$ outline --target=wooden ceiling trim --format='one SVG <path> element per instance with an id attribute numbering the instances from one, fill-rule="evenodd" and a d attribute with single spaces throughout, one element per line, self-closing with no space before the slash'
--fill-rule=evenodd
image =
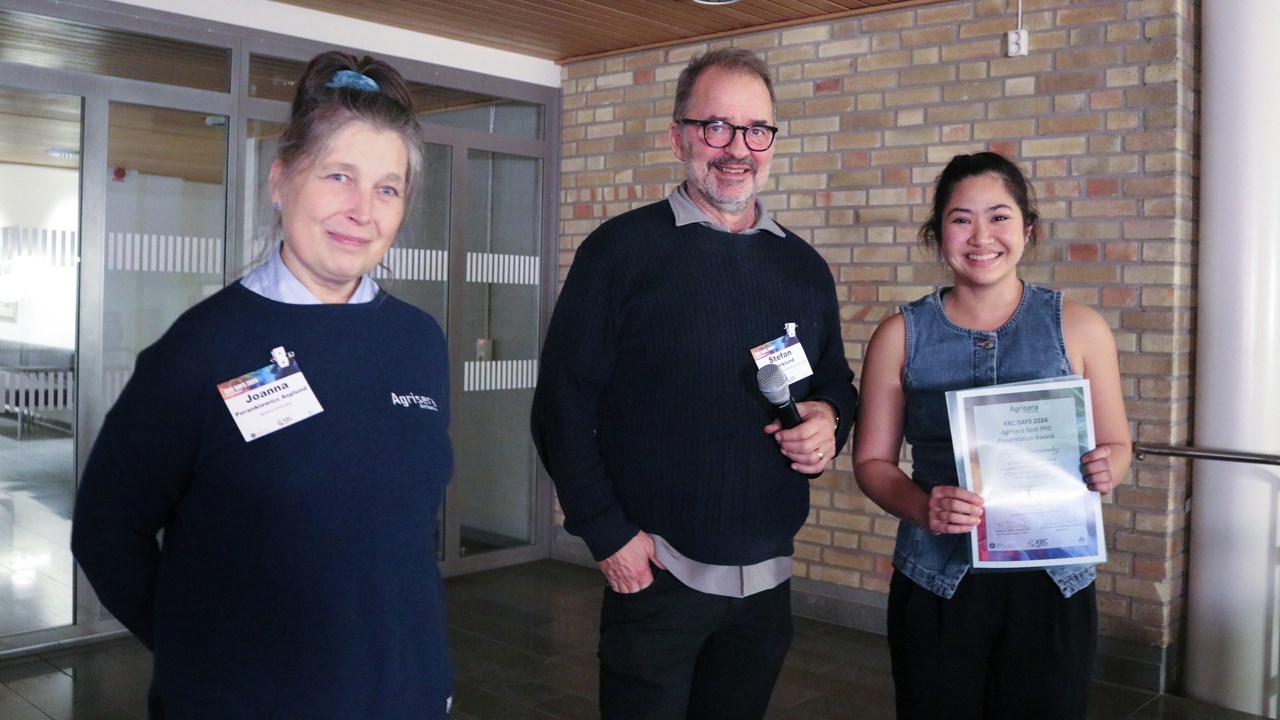
<path id="1" fill-rule="evenodd" d="M 806 16 L 823 15 L 864 8 L 866 4 L 862 2 L 837 2 L 817 0 L 775 0 L 773 4 L 786 9 L 792 13 L 798 13 Z"/>
<path id="2" fill-rule="evenodd" d="M 687 0 L 470 0 L 464 3 L 444 0 L 282 0 L 298 6 L 511 51 L 563 63 L 685 43 L 842 18 L 866 12 L 936 3 L 946 0 L 746 0 L 730 6 L 698 6 Z"/>
<path id="3" fill-rule="evenodd" d="M 634 24 L 651 26 L 656 23 L 661 23 L 664 29 L 678 30 L 682 32 L 703 32 L 712 31 L 723 25 L 712 18 L 685 10 L 676 6 L 666 5 L 648 0 L 618 0 L 607 5 L 593 5 L 582 0 L 508 0 L 507 5 L 524 7 L 535 13 L 544 12 L 546 8 L 557 6 L 570 18 L 571 24 L 590 32 L 596 32 L 600 27 L 600 20 L 595 16 L 610 15 L 616 27 L 624 30 L 627 36 L 635 36 Z M 611 19 L 605 18 L 606 23 Z"/>
<path id="4" fill-rule="evenodd" d="M 887 6 L 897 9 L 901 9 L 938 4 L 946 0 L 887 0 L 878 5 L 846 10 L 815 17 L 800 18 L 763 25 L 724 31 L 670 41 L 661 41 L 623 49 L 602 51 L 578 56 L 565 57 L 555 61 L 562 65 L 632 53 L 665 48 L 680 45 L 710 42 L 730 37 L 785 29 L 802 25 L 824 23 L 852 17 L 884 11 Z"/>
<path id="5" fill-rule="evenodd" d="M 620 0 L 607 5 L 579 0 L 555 0 L 546 3 L 535 0 L 508 0 L 502 4 L 502 18 L 496 18 L 483 2 L 464 5 L 436 0 L 418 2 L 392 1 L 377 8 L 335 0 L 287 0 L 294 3 L 339 14 L 357 15 L 370 21 L 408 26 L 425 33 L 448 32 L 486 36 L 492 40 L 512 29 L 545 28 L 537 35 L 544 40 L 549 37 L 570 39 L 576 37 L 590 43 L 597 39 L 591 36 L 601 33 L 624 42 L 635 36 L 635 26 L 623 22 L 637 23 L 651 33 L 656 24 L 664 34 L 699 34 L 724 29 L 727 24 L 713 17 L 651 0 Z M 550 8 L 562 21 L 543 21 Z M 519 17 L 518 24 L 507 24 L 506 17 Z M 743 22 L 751 22 L 752 16 L 742 16 Z"/>
<path id="6" fill-rule="evenodd" d="M 698 25 L 703 29 L 701 33 L 721 31 L 730 27 L 752 25 L 787 17 L 771 11 L 771 3 L 762 5 L 756 4 L 717 6 L 696 6 L 689 2 L 688 6 L 671 5 L 663 7 L 666 16 L 686 19 L 695 17 L 699 19 Z M 653 10 L 644 1 L 636 2 L 621 3 L 628 8 L 629 13 L 637 22 L 646 23 L 654 16 Z"/>

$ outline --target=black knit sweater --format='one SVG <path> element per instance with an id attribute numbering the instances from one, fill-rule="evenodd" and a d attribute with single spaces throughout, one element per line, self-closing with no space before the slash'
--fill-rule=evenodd
<path id="1" fill-rule="evenodd" d="M 260 297 L 236 282 L 183 314 L 160 340 L 139 355 L 135 373 L 105 420 L 80 483 L 71 547 L 104 605 L 154 652 L 152 716 L 196 720 L 257 720 L 265 718 L 384 720 L 444 718 L 452 681 L 446 644 L 441 585 L 434 552 L 434 520 L 454 462 L 448 436 L 449 392 L 445 338 L 433 318 L 385 293 L 365 304 L 291 305 Z M 216 385 L 267 365 L 277 345 L 294 355 L 324 412 L 246 443 Z"/>
<path id="2" fill-rule="evenodd" d="M 789 231 L 784 239 L 770 233 L 732 234 L 698 224 L 676 227 L 669 202 L 663 201 L 615 217 L 593 232 L 579 248 L 554 311 L 543 350 L 532 416 L 534 443 L 557 488 L 567 530 L 583 538 L 597 561 L 611 556 L 640 530 L 660 534 L 685 556 L 707 564 L 744 565 L 792 554 L 792 539 L 807 518 L 809 490 L 806 477 L 790 469 L 775 440 L 761 430 L 774 416 L 759 393 L 751 349 L 785 334 L 784 325 L 792 322 L 815 374 L 790 387 L 796 400 L 824 398 L 839 409 L 838 445 L 847 439 L 854 415 L 856 394 L 843 349 L 834 284 L 828 266 L 812 247 Z"/>

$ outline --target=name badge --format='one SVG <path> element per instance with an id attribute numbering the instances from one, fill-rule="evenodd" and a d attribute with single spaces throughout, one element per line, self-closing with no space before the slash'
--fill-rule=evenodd
<path id="1" fill-rule="evenodd" d="M 795 323 L 785 323 L 786 333 L 782 336 L 752 349 L 751 352 L 758 369 L 770 363 L 777 365 L 783 369 L 790 384 L 811 376 L 813 372 L 804 349 L 797 336 Z"/>
<path id="2" fill-rule="evenodd" d="M 272 354 L 274 361 L 265 367 L 219 384 L 218 389 L 245 441 L 249 442 L 322 412 L 322 408 L 306 380 L 296 360 L 281 348 L 276 348 Z"/>

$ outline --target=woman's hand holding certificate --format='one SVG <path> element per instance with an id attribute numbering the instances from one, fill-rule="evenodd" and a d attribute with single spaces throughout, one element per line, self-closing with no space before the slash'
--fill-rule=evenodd
<path id="1" fill-rule="evenodd" d="M 1100 446 L 1091 450 L 1081 458 L 1081 467 L 1085 482 L 1091 490 L 1102 495 L 1108 495 L 1114 487 L 1116 480 L 1113 474 L 1111 461 L 1112 449 L 1106 446 Z"/>
<path id="2" fill-rule="evenodd" d="M 961 487 L 949 485 L 940 485 L 934 487 L 930 493 L 928 523 L 929 530 L 936 535 L 970 532 L 981 522 L 984 502 L 982 496 Z"/>

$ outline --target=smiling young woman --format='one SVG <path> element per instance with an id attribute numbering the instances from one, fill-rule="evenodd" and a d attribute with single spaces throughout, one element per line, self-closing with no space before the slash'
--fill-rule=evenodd
<path id="1" fill-rule="evenodd" d="M 936 720 L 1023 717 L 1084 720 L 1095 648 L 1097 616 L 1093 565 L 1058 566 L 1042 570 L 972 575 L 964 539 L 983 517 L 983 497 L 959 487 L 945 399 L 946 391 L 1077 374 L 1089 379 L 1097 445 L 1079 459 L 1088 488 L 1104 495 L 1127 473 L 1131 450 L 1114 341 L 1106 322 L 1094 310 L 1018 278 L 1019 263 L 1038 238 L 1038 219 L 1028 182 L 1016 165 L 993 152 L 956 156 L 937 178 L 931 216 L 918 235 L 951 270 L 953 284 L 930 293 L 882 321 L 870 341 L 863 367 L 862 414 L 856 429 L 854 456 L 856 480 L 870 499 L 900 519 L 889 600 L 888 629 L 899 720 Z M 912 477 L 898 468 L 903 438 L 912 446 Z"/>

